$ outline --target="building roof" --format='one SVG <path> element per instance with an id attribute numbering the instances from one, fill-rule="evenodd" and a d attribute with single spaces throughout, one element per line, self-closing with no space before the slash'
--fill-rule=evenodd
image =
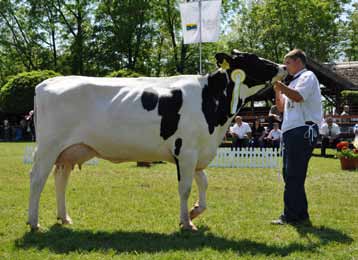
<path id="1" fill-rule="evenodd" d="M 349 62 L 342 62 L 326 64 L 325 65 L 331 69 L 333 71 L 339 75 L 347 79 L 353 83 L 354 85 L 358 86 L 358 61 L 353 61 Z"/>

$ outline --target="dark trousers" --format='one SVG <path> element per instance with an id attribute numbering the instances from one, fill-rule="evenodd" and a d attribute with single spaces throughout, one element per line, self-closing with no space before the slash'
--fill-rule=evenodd
<path id="1" fill-rule="evenodd" d="M 308 164 L 315 144 L 318 141 L 316 137 L 312 142 L 308 137 L 308 126 L 303 126 L 288 131 L 283 134 L 283 176 L 285 184 L 284 195 L 284 210 L 283 217 L 288 221 L 297 221 L 304 220 L 309 218 L 308 210 L 308 206 L 304 184 L 306 177 Z M 313 127 L 318 135 L 318 126 Z"/>
<path id="2" fill-rule="evenodd" d="M 332 148 L 336 149 L 336 145 L 338 144 L 340 140 L 339 137 L 335 138 L 331 143 L 329 140 L 330 139 L 326 137 L 322 137 L 321 150 L 321 156 L 326 156 L 326 148 Z"/>
<path id="3" fill-rule="evenodd" d="M 231 149 L 235 148 L 238 149 L 236 148 L 241 148 L 248 147 L 249 143 L 249 139 L 247 138 L 239 139 L 241 138 L 235 137 L 234 137 L 232 141 L 232 144 Z"/>

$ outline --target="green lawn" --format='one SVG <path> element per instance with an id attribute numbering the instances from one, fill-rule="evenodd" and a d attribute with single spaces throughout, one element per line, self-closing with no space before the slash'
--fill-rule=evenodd
<path id="1" fill-rule="evenodd" d="M 209 182 L 208 195 L 208 210 L 194 222 L 200 228 L 198 233 L 180 232 L 178 225 L 179 204 L 175 166 L 171 164 L 157 164 L 150 168 L 137 168 L 135 163 L 115 164 L 103 161 L 97 166 L 84 166 L 81 172 L 76 169 L 71 176 L 67 194 L 69 212 L 74 222 L 72 226 L 62 227 L 56 223 L 56 211 L 54 181 L 51 174 L 42 194 L 40 206 L 40 222 L 44 230 L 38 233 L 31 233 L 26 225 L 29 187 L 29 175 L 30 165 L 25 165 L 21 162 L 26 143 L 0 143 L 0 259 L 212 259 L 358 259 L 358 172 L 341 171 L 338 159 L 313 157 L 310 164 L 306 185 L 313 227 L 273 226 L 269 224 L 270 220 L 279 216 L 282 206 L 283 183 L 278 176 L 277 170 L 269 169 L 207 169 Z M 197 196 L 197 189 L 194 185 L 189 204 L 193 204 Z"/>

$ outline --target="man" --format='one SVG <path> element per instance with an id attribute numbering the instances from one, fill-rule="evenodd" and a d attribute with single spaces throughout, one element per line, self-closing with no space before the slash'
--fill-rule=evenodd
<path id="1" fill-rule="evenodd" d="M 341 116 L 349 115 L 349 106 L 348 105 L 344 105 L 343 109 L 343 113 L 342 111 Z"/>
<path id="2" fill-rule="evenodd" d="M 235 123 L 233 127 L 230 127 L 229 131 L 233 138 L 232 147 L 238 148 L 246 147 L 248 146 L 252 131 L 248 123 L 242 121 L 242 119 L 240 116 L 236 116 L 235 119 Z"/>
<path id="3" fill-rule="evenodd" d="M 313 149 L 317 141 L 318 131 L 318 126 L 322 120 L 322 114 L 321 95 L 318 81 L 313 72 L 306 69 L 306 55 L 302 50 L 294 49 L 283 58 L 288 72 L 293 77 L 288 86 L 280 81 L 276 82 L 274 86 L 276 103 L 279 111 L 283 112 L 283 122 L 281 127 L 283 134 L 283 176 L 285 184 L 284 195 L 284 211 L 278 219 L 271 222 L 273 224 L 296 224 L 305 223 L 310 224 L 308 210 L 308 205 L 304 186 L 307 172 L 308 163 L 312 154 Z"/>
<path id="4" fill-rule="evenodd" d="M 282 136 L 282 132 L 279 128 L 279 124 L 277 122 L 273 124 L 273 128 L 269 133 L 267 139 L 272 147 L 275 148 L 279 148 Z"/>
<path id="5" fill-rule="evenodd" d="M 341 132 L 339 126 L 335 123 L 333 123 L 333 121 L 332 117 L 328 117 L 325 123 L 323 123 L 320 129 L 320 133 L 322 137 L 321 152 L 321 156 L 326 157 L 326 147 L 335 148 L 337 144 L 340 140 L 339 136 Z"/>
<path id="6" fill-rule="evenodd" d="M 271 131 L 273 128 L 273 124 L 277 122 L 277 123 L 281 123 L 281 114 L 277 108 L 276 104 L 275 106 L 274 104 L 270 109 L 268 116 L 268 131 Z"/>
<path id="7" fill-rule="evenodd" d="M 348 116 L 350 115 L 349 110 L 350 109 L 348 105 L 344 105 L 342 113 L 339 115 L 344 116 Z M 344 124 L 349 124 L 350 122 L 350 118 L 342 117 L 344 118 L 341 118 L 340 122 Z M 348 128 L 349 127 L 346 127 L 347 129 L 344 130 L 348 130 Z"/>

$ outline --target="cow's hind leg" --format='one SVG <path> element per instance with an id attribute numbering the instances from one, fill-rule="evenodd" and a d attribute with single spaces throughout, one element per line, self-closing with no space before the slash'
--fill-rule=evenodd
<path id="1" fill-rule="evenodd" d="M 176 160 L 177 167 L 178 173 L 178 180 L 179 182 L 178 189 L 180 197 L 180 224 L 183 229 L 186 230 L 196 231 L 197 229 L 190 219 L 188 209 L 188 198 L 190 194 L 196 162 L 196 156 L 190 153 L 185 156 L 180 156 L 180 158 Z"/>
<path id="2" fill-rule="evenodd" d="M 56 154 L 52 153 L 42 153 L 40 154 L 38 149 L 35 155 L 34 163 L 30 175 L 30 192 L 28 218 L 28 223 L 32 230 L 37 230 L 39 227 L 38 221 L 39 203 L 41 193 L 48 177 L 55 162 Z"/>
<path id="3" fill-rule="evenodd" d="M 208 185 L 207 177 L 204 171 L 200 170 L 202 171 L 198 171 L 194 173 L 196 174 L 194 175 L 196 183 L 198 187 L 199 195 L 199 200 L 190 211 L 190 218 L 191 220 L 195 218 L 201 214 L 206 208 L 206 192 Z"/>
<path id="4" fill-rule="evenodd" d="M 66 210 L 66 197 L 65 199 L 66 193 L 66 188 L 68 181 L 69 176 L 72 168 L 70 165 L 64 165 L 61 167 L 56 167 L 55 172 L 54 170 L 55 186 L 56 191 L 57 209 L 57 219 L 59 219 L 60 220 L 62 224 L 72 224 L 72 221 Z"/>

